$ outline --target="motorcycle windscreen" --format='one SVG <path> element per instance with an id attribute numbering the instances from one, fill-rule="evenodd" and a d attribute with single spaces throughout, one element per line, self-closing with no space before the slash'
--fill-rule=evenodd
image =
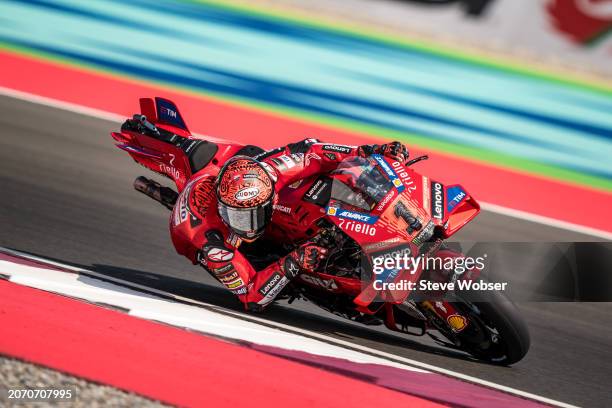
<path id="1" fill-rule="evenodd" d="M 337 169 L 332 172 L 333 177 L 333 181 L 331 193 L 331 198 L 334 202 L 342 204 L 348 208 L 352 208 L 358 211 L 368 212 L 373 211 L 376 207 L 387 195 L 394 187 L 392 182 L 388 179 L 374 161 L 359 157 L 355 157 L 344 161 L 339 164 Z"/>
<path id="2" fill-rule="evenodd" d="M 389 292 L 376 290 L 372 278 L 372 258 L 384 257 L 387 252 L 391 253 L 401 248 L 413 253 L 417 250 L 415 245 L 408 242 L 402 243 L 406 235 L 397 229 L 397 222 L 394 215 L 387 217 L 387 212 L 392 214 L 400 193 L 398 186 L 379 162 L 384 159 L 354 157 L 344 161 L 330 174 L 333 178 L 330 199 L 327 209 L 327 214 L 340 229 L 354 240 L 363 250 L 361 279 L 362 289 L 360 293 L 354 300 L 359 310 L 365 313 L 374 313 L 386 302 L 401 303 L 409 294 L 405 290 Z M 394 282 L 400 279 L 413 279 L 401 270 L 390 270 L 377 277 L 376 281 Z M 366 249 L 377 247 L 381 242 L 391 240 L 395 243 L 393 248 L 386 248 L 382 251 Z M 381 222 L 382 217 L 390 218 Z M 388 171 L 390 166 L 385 162 Z"/>

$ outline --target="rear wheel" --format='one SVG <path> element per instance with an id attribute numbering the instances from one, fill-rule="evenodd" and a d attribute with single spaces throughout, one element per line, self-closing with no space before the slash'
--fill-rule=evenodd
<path id="1" fill-rule="evenodd" d="M 530 346 L 530 338 L 527 326 L 515 305 L 500 292 L 490 292 L 489 302 L 470 302 L 466 300 L 462 300 L 452 303 L 470 321 L 465 330 L 456 334 L 456 339 L 460 342 L 459 346 L 478 358 L 495 364 L 508 365 L 518 362 L 527 354 Z M 468 296 L 463 297 L 458 293 L 458 299 L 463 299 Z"/>

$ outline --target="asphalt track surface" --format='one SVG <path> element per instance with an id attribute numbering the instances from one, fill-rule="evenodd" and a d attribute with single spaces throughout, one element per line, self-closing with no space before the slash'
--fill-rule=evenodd
<path id="1" fill-rule="evenodd" d="M 240 311 L 238 301 L 201 269 L 193 266 L 174 252 L 167 229 L 169 212 L 153 201 L 134 191 L 130 185 L 137 175 L 152 175 L 114 147 L 108 132 L 119 127 L 116 123 L 2 96 L 0 102 L 0 246 L 16 249 L 118 277 Z M 578 303 L 531 303 L 519 305 L 529 325 L 532 338 L 532 348 L 524 360 L 512 367 L 496 367 L 471 360 L 461 353 L 443 349 L 424 339 L 391 335 L 378 330 L 341 321 L 303 301 L 291 304 L 281 303 L 272 308 L 262 317 L 420 361 L 567 403 L 585 406 L 609 406 L 612 371 L 612 308 L 610 304 Z M 484 212 L 461 232 L 460 239 L 472 241 L 593 241 L 598 239 L 581 234 L 490 213 Z"/>

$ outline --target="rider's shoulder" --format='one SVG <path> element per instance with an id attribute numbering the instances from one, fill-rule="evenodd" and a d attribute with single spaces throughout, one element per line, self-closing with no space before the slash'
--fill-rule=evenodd
<path id="1" fill-rule="evenodd" d="M 190 210 L 197 218 L 204 218 L 212 204 L 216 203 L 216 175 L 206 173 L 198 176 L 189 181 L 184 190 L 183 195 L 187 205 Z"/>

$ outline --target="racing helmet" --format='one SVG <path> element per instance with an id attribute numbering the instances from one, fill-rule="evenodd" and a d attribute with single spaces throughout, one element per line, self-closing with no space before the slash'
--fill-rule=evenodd
<path id="1" fill-rule="evenodd" d="M 217 180 L 217 193 L 218 209 L 220 216 L 227 226 L 237 235 L 246 240 L 254 240 L 263 233 L 271 218 L 274 198 L 274 182 L 262 163 L 248 156 L 235 156 L 226 162 L 220 171 Z"/>

